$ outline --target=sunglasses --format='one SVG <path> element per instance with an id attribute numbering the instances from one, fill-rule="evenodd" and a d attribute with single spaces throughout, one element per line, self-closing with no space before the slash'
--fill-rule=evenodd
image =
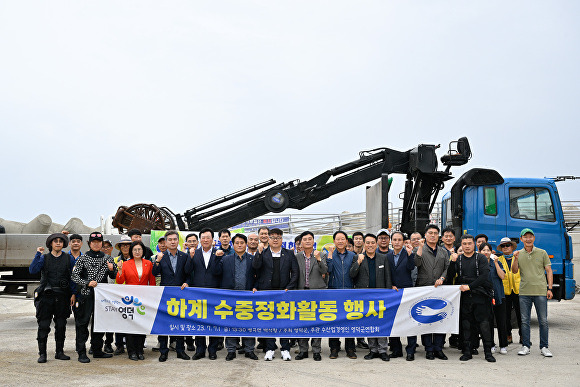
<path id="1" fill-rule="evenodd" d="M 501 247 L 499 248 L 503 248 L 510 247 L 513 245 L 511 244 L 503 244 L 499 246 Z"/>

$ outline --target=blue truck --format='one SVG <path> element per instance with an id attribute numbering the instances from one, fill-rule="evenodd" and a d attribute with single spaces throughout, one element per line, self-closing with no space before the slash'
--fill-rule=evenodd
<path id="1" fill-rule="evenodd" d="M 554 300 L 568 300 L 574 297 L 576 283 L 573 276 L 573 262 L 572 239 L 568 233 L 558 192 L 554 179 L 544 178 L 503 178 L 496 170 L 476 168 L 468 171 L 457 180 L 450 191 L 442 197 L 442 227 L 452 227 L 457 236 L 468 233 L 472 235 L 487 234 L 490 244 L 496 249 L 502 237 L 509 237 L 518 244 L 518 248 L 524 248 L 519 238 L 521 229 L 531 228 L 536 236 L 535 245 L 547 251 L 551 261 L 554 280 Z"/>

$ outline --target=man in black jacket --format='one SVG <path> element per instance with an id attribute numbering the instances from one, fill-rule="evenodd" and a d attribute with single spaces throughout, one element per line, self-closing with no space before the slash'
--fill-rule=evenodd
<path id="1" fill-rule="evenodd" d="M 78 361 L 82 363 L 87 363 L 91 361 L 86 355 L 86 344 L 89 334 L 88 326 L 94 311 L 94 288 L 100 283 L 108 283 L 107 276 L 112 279 L 116 278 L 117 267 L 114 263 L 113 258 L 100 251 L 103 243 L 103 235 L 99 232 L 92 232 L 89 237 L 89 244 L 90 250 L 78 258 L 72 272 L 71 278 L 78 285 L 75 305 L 74 309 L 76 332 L 76 348 L 78 355 Z M 93 358 L 109 358 L 114 355 L 103 352 L 103 332 L 94 332 L 93 327 L 93 323 L 91 323 L 91 346 Z"/>
<path id="2" fill-rule="evenodd" d="M 256 254 L 253 261 L 253 267 L 257 272 L 259 290 L 291 290 L 296 288 L 299 272 L 298 264 L 294 253 L 290 250 L 282 248 L 282 230 L 275 228 L 269 231 L 269 247 Z M 274 338 L 266 338 L 266 354 L 264 358 L 267 362 L 272 360 L 277 346 Z M 280 338 L 281 350 L 282 360 L 291 361 L 289 339 L 285 338 Z"/>
<path id="3" fill-rule="evenodd" d="M 490 293 L 492 286 L 489 277 L 489 267 L 486 256 L 475 252 L 475 239 L 472 235 L 466 234 L 461 237 L 461 245 L 464 253 L 460 255 L 454 252 L 451 256 L 451 262 L 448 271 L 448 277 L 453 278 L 457 274 L 455 283 L 461 285 L 460 318 L 463 336 L 463 354 L 460 358 L 461 362 L 472 359 L 471 346 L 471 339 L 472 329 L 479 327 L 483 341 L 485 358 L 489 362 L 496 362 L 491 352 L 492 342 L 491 332 L 492 328 L 489 319 L 491 312 L 491 302 Z"/>
<path id="4" fill-rule="evenodd" d="M 354 282 L 355 288 L 381 288 L 392 289 L 392 283 L 390 269 L 386 255 L 377 252 L 377 237 L 373 234 L 366 234 L 364 240 L 365 254 L 359 254 L 357 258 L 353 260 L 349 273 Z M 368 354 L 364 356 L 365 360 L 369 360 L 380 357 L 384 361 L 389 361 L 389 356 L 387 352 L 387 348 L 388 342 L 386 337 L 373 338 L 368 338 L 368 343 L 370 350 Z"/>
<path id="5" fill-rule="evenodd" d="M 183 289 L 188 286 L 187 281 L 188 276 L 191 271 L 191 260 L 188 254 L 178 250 L 179 238 L 179 234 L 173 230 L 169 230 L 165 234 L 167 249 L 164 253 L 158 253 L 155 260 L 152 271 L 153 275 L 161 275 L 160 286 L 179 286 Z M 169 350 L 167 344 L 168 336 L 158 336 L 160 346 L 159 350 L 160 354 L 159 361 L 164 363 L 167 359 Z M 191 358 L 185 353 L 184 336 L 176 336 L 176 347 L 177 357 L 188 361 Z"/>

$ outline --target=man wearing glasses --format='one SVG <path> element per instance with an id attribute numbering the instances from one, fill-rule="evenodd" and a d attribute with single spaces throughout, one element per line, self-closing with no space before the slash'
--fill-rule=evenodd
<path id="1" fill-rule="evenodd" d="M 258 289 L 253 290 L 291 290 L 296 288 L 299 274 L 299 267 L 294 253 L 290 250 L 282 248 L 282 230 L 276 228 L 269 230 L 269 247 L 256 254 L 252 266 L 257 271 L 258 283 Z M 266 361 L 270 361 L 274 358 L 274 354 L 277 347 L 275 338 L 266 338 L 266 354 L 264 358 Z M 284 361 L 291 361 L 290 348 L 290 343 L 288 338 L 280 338 L 281 350 L 281 356 Z"/>

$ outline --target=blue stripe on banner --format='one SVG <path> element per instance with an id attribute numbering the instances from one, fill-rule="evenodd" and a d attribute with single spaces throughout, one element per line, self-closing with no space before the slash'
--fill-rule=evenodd
<path id="1" fill-rule="evenodd" d="M 201 288 L 188 288 L 181 290 L 177 287 L 165 287 L 150 334 L 175 335 L 226 336 L 246 336 L 253 337 L 264 336 L 297 338 L 302 337 L 385 337 L 390 336 L 404 290 L 374 289 L 268 291 L 257 292 L 224 290 Z"/>

